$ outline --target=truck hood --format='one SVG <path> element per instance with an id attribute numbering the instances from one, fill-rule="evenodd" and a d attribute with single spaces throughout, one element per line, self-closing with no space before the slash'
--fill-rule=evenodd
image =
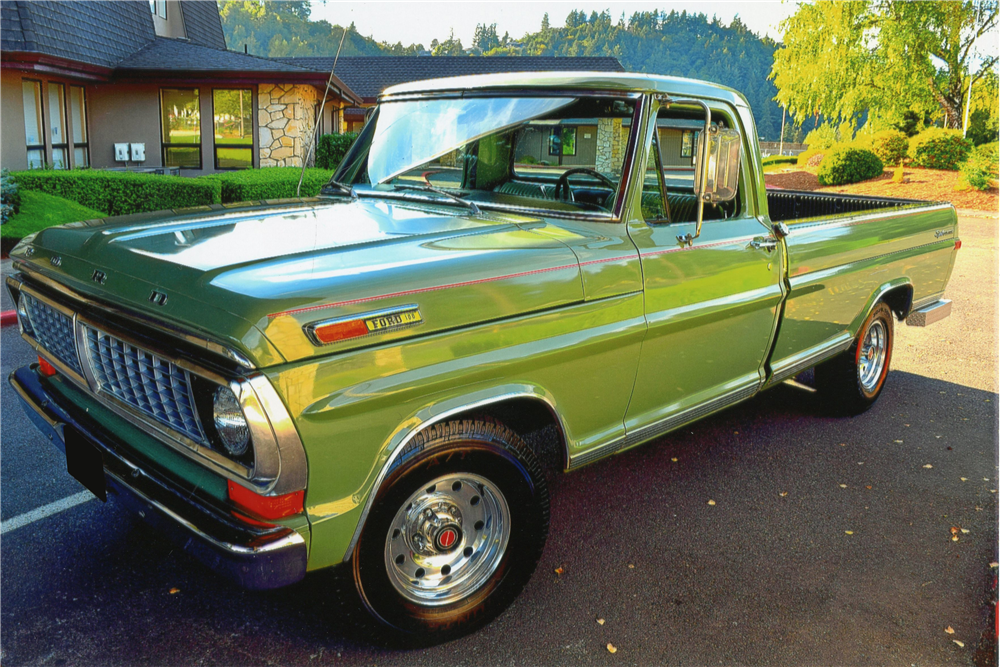
<path id="1" fill-rule="evenodd" d="M 493 213 L 466 214 L 453 207 L 386 199 L 336 200 L 315 199 L 223 210 L 219 206 L 179 215 L 147 214 L 79 223 L 44 230 L 12 252 L 12 258 L 97 300 L 121 305 L 228 345 L 263 366 L 519 315 L 584 300 L 577 257 L 542 219 Z M 419 310 L 419 323 L 324 345 L 311 339 L 303 328 L 324 320 L 363 317 L 403 307 Z M 154 290 L 166 296 L 162 305 L 150 299 Z M 105 274 L 103 284 L 94 279 L 96 271 Z"/>

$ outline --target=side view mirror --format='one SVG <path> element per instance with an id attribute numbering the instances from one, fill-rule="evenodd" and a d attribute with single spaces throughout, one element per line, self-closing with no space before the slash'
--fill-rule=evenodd
<path id="1" fill-rule="evenodd" d="M 714 204 L 731 201 L 737 194 L 741 155 L 741 135 L 737 130 L 729 128 L 721 128 L 713 123 L 707 132 L 703 132 L 699 138 L 698 162 L 695 178 L 695 191 L 699 193 L 701 201 Z"/>

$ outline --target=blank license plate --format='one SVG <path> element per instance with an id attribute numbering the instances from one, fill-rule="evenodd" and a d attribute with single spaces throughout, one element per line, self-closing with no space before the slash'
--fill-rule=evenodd
<path id="1" fill-rule="evenodd" d="M 99 449 L 92 444 L 73 428 L 67 425 L 64 430 L 67 467 L 69 474 L 79 481 L 96 496 L 103 501 L 107 501 L 106 484 L 102 455 Z"/>

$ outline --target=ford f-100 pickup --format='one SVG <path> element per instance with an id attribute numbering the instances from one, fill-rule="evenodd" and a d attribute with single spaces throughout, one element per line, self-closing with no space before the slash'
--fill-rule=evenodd
<path id="1" fill-rule="evenodd" d="M 21 333 L 40 358 L 9 377 L 31 418 L 66 455 L 68 471 L 98 496 L 129 504 L 213 569 L 250 588 L 272 588 L 300 581 L 309 572 L 344 562 L 364 605 L 391 635 L 418 643 L 442 641 L 477 628 L 501 612 L 522 589 L 539 560 L 548 532 L 549 502 L 543 466 L 523 435 L 552 426 L 566 471 L 642 444 L 811 369 L 825 404 L 846 416 L 862 412 L 880 397 L 892 357 L 895 320 L 926 326 L 950 313 L 943 297 L 959 245 L 956 212 L 950 204 L 766 190 L 753 117 L 743 95 L 715 84 L 657 76 L 579 72 L 476 76 L 405 84 L 387 89 L 332 179 L 318 197 L 199 208 L 76 223 L 44 230 L 16 246 L 8 287 L 16 303 Z"/>

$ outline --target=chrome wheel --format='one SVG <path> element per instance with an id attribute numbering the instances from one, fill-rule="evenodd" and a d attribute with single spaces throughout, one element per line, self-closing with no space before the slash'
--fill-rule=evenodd
<path id="1" fill-rule="evenodd" d="M 866 392 L 873 392 L 878 386 L 885 364 L 887 349 L 887 332 L 882 320 L 874 319 L 865 334 L 860 347 L 857 364 L 860 381 Z"/>
<path id="2" fill-rule="evenodd" d="M 410 496 L 397 512 L 390 525 L 385 544 L 385 566 L 393 587 L 408 600 L 423 605 L 439 606 L 462 600 L 482 586 L 496 570 L 506 550 L 510 534 L 510 513 L 504 496 L 495 485 L 485 478 L 469 473 L 459 473 L 438 477 Z"/>

